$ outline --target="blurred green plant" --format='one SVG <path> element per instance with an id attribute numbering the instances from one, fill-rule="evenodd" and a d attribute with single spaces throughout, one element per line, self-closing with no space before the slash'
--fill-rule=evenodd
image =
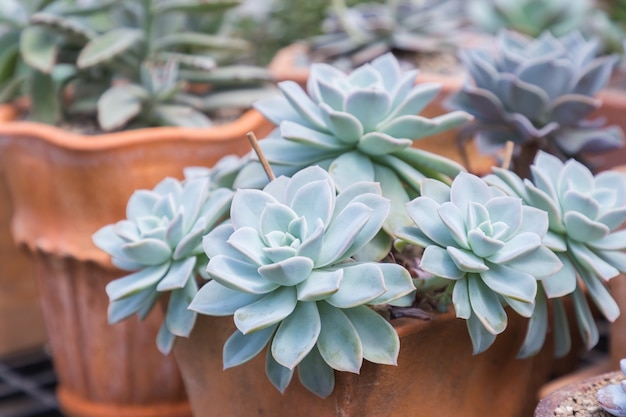
<path id="1" fill-rule="evenodd" d="M 476 27 L 489 33 L 496 34 L 502 29 L 513 30 L 534 37 L 545 31 L 549 31 L 555 36 L 562 36 L 575 29 L 580 29 L 592 8 L 592 0 L 469 0 L 467 4 L 467 12 L 470 19 Z"/>
<path id="2" fill-rule="evenodd" d="M 322 27 L 332 0 L 314 0 L 303 2 L 295 2 L 288 0 L 270 0 L 262 2 L 249 0 L 240 7 L 229 12 L 229 33 L 242 37 L 254 43 L 255 47 L 248 56 L 251 63 L 263 66 L 269 63 L 277 51 L 286 46 L 293 43 L 306 40 L 322 33 Z M 350 6 L 367 2 L 381 3 L 385 0 L 347 0 L 346 4 Z"/>
<path id="3" fill-rule="evenodd" d="M 240 4 L 240 0 L 95 0 L 78 3 L 71 0 L 29 0 L 22 2 L 7 0 L 0 9 L 0 23 L 6 28 L 0 36 L 0 44 L 18 42 L 20 50 L 0 54 L 0 82 L 3 86 L 2 97 L 6 102 L 20 95 L 31 95 L 31 119 L 52 124 L 76 117 L 89 118 L 96 114 L 101 129 L 109 131 L 132 127 L 163 125 L 207 126 L 212 123 L 204 113 L 211 106 L 205 93 L 221 92 L 225 89 L 254 87 L 229 98 L 245 99 L 234 104 L 247 108 L 258 96 L 259 87 L 264 87 L 271 79 L 269 71 L 255 67 L 229 64 L 238 64 L 237 58 L 252 46 L 248 41 L 222 34 L 221 27 L 226 11 Z M 202 94 L 192 94 L 188 83 L 210 84 Z"/>
<path id="4" fill-rule="evenodd" d="M 431 53 L 451 52 L 456 49 L 464 23 L 463 8 L 459 0 L 387 0 L 381 4 L 374 2 L 361 3 L 351 7 L 343 0 L 334 0 L 322 27 L 324 33 L 310 39 L 311 53 L 315 62 L 330 62 L 341 67 L 354 68 L 388 52 Z"/>

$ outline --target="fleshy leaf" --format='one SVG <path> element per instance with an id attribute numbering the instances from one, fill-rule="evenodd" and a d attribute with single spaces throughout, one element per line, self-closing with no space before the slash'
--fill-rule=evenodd
<path id="1" fill-rule="evenodd" d="M 363 347 L 363 357 L 371 362 L 390 365 L 397 365 L 397 357 L 399 353 L 400 345 L 400 341 L 397 333 L 391 324 L 370 308 L 365 306 L 360 306 L 351 309 L 347 309 L 343 311 L 356 329 Z"/>
<path id="2" fill-rule="evenodd" d="M 233 333 L 225 343 L 223 349 L 223 359 L 224 369 L 231 368 L 242 364 L 250 360 L 259 354 L 263 350 L 274 334 L 277 326 L 276 325 L 245 335 L 238 330 Z"/>
<path id="3" fill-rule="evenodd" d="M 302 361 L 298 367 L 298 372 L 299 380 L 305 388 L 318 396 L 322 398 L 328 397 L 334 389 L 335 380 L 333 369 L 325 362 L 316 345 L 311 351 Z"/>
<path id="4" fill-rule="evenodd" d="M 345 314 L 340 310 L 322 301 L 318 303 L 318 307 L 322 325 L 317 344 L 319 352 L 326 363 L 335 370 L 358 373 L 362 364 L 363 352 L 362 345 L 355 328 Z"/>
<path id="5" fill-rule="evenodd" d="M 291 287 L 281 287 L 251 304 L 242 307 L 237 310 L 234 315 L 235 324 L 242 333 L 246 334 L 257 331 L 270 326 L 281 321 L 291 314 L 295 308 L 297 303 L 295 289 Z"/>
<path id="6" fill-rule="evenodd" d="M 205 315 L 220 316 L 224 316 L 233 315 L 237 309 L 253 303 L 261 298 L 263 294 L 251 294 L 231 289 L 222 285 L 217 281 L 211 280 L 199 289 L 189 306 L 189 309 Z"/>
<path id="7" fill-rule="evenodd" d="M 272 354 L 275 360 L 283 366 L 293 370 L 313 348 L 317 341 L 321 328 L 321 323 L 316 303 L 314 302 L 299 302 L 291 315 L 288 316 L 280 325 L 273 340 L 271 348 Z"/>

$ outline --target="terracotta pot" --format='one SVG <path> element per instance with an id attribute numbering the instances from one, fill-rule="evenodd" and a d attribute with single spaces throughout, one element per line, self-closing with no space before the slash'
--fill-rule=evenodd
<path id="1" fill-rule="evenodd" d="M 623 373 L 616 371 L 601 374 L 577 381 L 563 387 L 554 391 L 540 401 L 534 413 L 534 417 L 552 417 L 556 416 L 563 417 L 573 416 L 580 417 L 612 417 L 612 415 L 601 408 L 596 399 L 596 394 L 599 388 L 608 384 L 618 384 L 621 380 L 625 379 Z"/>
<path id="2" fill-rule="evenodd" d="M 271 416 L 328 417 L 362 417 L 453 416 L 476 417 L 492 416 L 525 417 L 531 414 L 537 403 L 537 391 L 552 373 L 553 365 L 551 341 L 537 356 L 523 360 L 514 359 L 524 337 L 526 321 L 520 317 L 512 315 L 508 328 L 486 352 L 474 357 L 465 322 L 449 313 L 440 315 L 430 322 L 414 319 L 398 319 L 393 323 L 401 339 L 401 349 L 397 367 L 364 363 L 359 375 L 336 371 L 336 384 L 334 393 L 326 399 L 320 399 L 303 388 L 295 375 L 284 396 L 272 386 L 264 372 L 265 353 L 261 354 L 248 363 L 223 371 L 222 360 L 222 345 L 234 330 L 231 318 L 200 317 L 189 339 L 179 339 L 173 350 L 183 377 L 195 417 L 266 415 Z"/>
<path id="3" fill-rule="evenodd" d="M 310 60 L 308 56 L 308 48 L 303 44 L 296 43 L 281 49 L 275 56 L 269 66 L 277 81 L 291 80 L 296 82 L 304 88 L 308 79 Z M 430 118 L 449 112 L 443 104 L 446 98 L 462 87 L 463 76 L 443 75 L 425 72 L 420 72 L 415 83 L 435 82 L 442 85 L 440 94 L 419 114 Z M 460 163 L 464 162 L 460 151 L 456 143 L 458 129 L 453 129 L 446 132 L 434 135 L 415 141 L 414 146 L 452 159 Z M 479 174 L 488 173 L 495 162 L 493 158 L 480 154 L 473 143 L 466 144 L 466 150 L 469 161 L 469 171 Z"/>
<path id="4" fill-rule="evenodd" d="M 44 345 L 47 340 L 47 336 L 39 303 L 36 285 L 32 278 L 33 272 L 31 264 L 26 253 L 15 246 L 10 231 L 10 224 L 12 216 L 12 207 L 5 179 L 0 172 L 0 237 L 0 356 L 12 354 Z M 11 108 L 7 107 L 0 111 L 0 117 L 11 118 L 14 114 Z"/>
<path id="5" fill-rule="evenodd" d="M 181 177 L 185 166 L 210 166 L 225 154 L 244 154 L 249 148 L 245 133 L 252 130 L 261 138 L 274 127 L 255 111 L 249 111 L 236 123 L 208 129 L 152 128 L 88 137 L 66 132 L 55 127 L 36 123 L 12 121 L 0 123 L 1 162 L 14 209 L 11 227 L 15 242 L 31 253 L 55 367 L 59 380 L 58 390 L 61 407 L 68 417 L 174 417 L 191 415 L 174 357 L 163 357 L 156 349 L 155 340 L 162 313 L 156 310 L 141 324 L 134 318 L 112 326 L 107 323 L 108 300 L 104 288 L 108 282 L 128 273 L 113 268 L 107 255 L 93 244 L 91 235 L 101 227 L 125 218 L 125 209 L 129 196 L 137 189 L 151 188 L 167 176 Z"/>

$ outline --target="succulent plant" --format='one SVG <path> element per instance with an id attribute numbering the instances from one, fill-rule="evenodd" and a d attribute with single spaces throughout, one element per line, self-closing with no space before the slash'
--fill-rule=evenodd
<path id="1" fill-rule="evenodd" d="M 318 63 L 312 65 L 306 92 L 294 82 L 286 81 L 278 84 L 283 95 L 258 101 L 254 107 L 278 127 L 259 144 L 276 174 L 289 176 L 310 165 L 319 165 L 328 171 L 340 191 L 358 181 L 374 181 L 380 183 L 384 196 L 391 200 L 391 213 L 384 225 L 389 232 L 409 221 L 403 205 L 418 193 L 421 180 L 427 175 L 443 179 L 452 177 L 464 169 L 460 165 L 440 156 L 411 147 L 414 140 L 455 127 L 470 120 L 466 112 L 451 112 L 431 119 L 417 115 L 440 90 L 439 84 L 427 83 L 415 85 L 416 70 L 402 72 L 396 58 L 391 54 L 386 54 L 348 74 L 326 64 Z M 235 187 L 248 188 L 264 186 L 264 177 L 259 163 L 245 166 L 235 182 Z"/>
<path id="2" fill-rule="evenodd" d="M 323 34 L 312 38 L 310 42 L 313 60 L 317 62 L 331 62 L 342 66 L 341 59 L 349 61 L 349 65 L 342 65 L 349 68 L 355 68 L 385 53 L 393 51 L 424 52 L 428 53 L 439 52 L 443 49 L 453 50 L 459 35 L 459 29 L 463 23 L 463 8 L 459 0 L 387 0 L 383 3 L 367 2 L 348 7 L 344 0 L 334 0 L 328 16 L 322 24 Z"/>
<path id="3" fill-rule="evenodd" d="M 125 127 L 157 126 L 163 124 L 185 126 L 210 125 L 210 120 L 198 113 L 206 111 L 214 100 L 204 95 L 192 94 L 182 82 L 211 84 L 210 93 L 220 93 L 225 89 L 242 89 L 229 98 L 237 97 L 236 105 L 247 107 L 258 97 L 259 87 L 266 87 L 273 79 L 267 70 L 243 65 L 226 66 L 221 64 L 232 63 L 240 53 L 251 46 L 248 42 L 219 34 L 208 34 L 210 30 L 219 31 L 219 25 L 209 18 L 239 4 L 238 0 L 135 0 L 125 1 L 109 0 L 80 4 L 67 0 L 52 0 L 29 17 L 27 27 L 23 29 L 20 44 L 20 54 L 26 64 L 34 69 L 47 84 L 33 91 L 55 91 L 55 95 L 47 94 L 44 101 L 32 100 L 41 108 L 39 120 L 49 123 L 57 123 L 61 117 L 82 116 L 97 113 L 103 130 L 116 130 Z M 64 102 L 68 89 L 73 99 L 68 106 Z"/>
<path id="4" fill-rule="evenodd" d="M 79 17 L 69 22 L 66 28 L 57 27 L 52 25 L 48 28 L 32 24 L 32 20 L 37 16 L 50 16 L 55 12 L 70 5 L 69 0 L 7 0 L 0 5 L 0 78 L 0 102 L 8 102 L 23 94 L 30 95 L 32 99 L 30 112 L 33 119 L 49 123 L 56 123 L 60 116 L 60 106 L 58 102 L 63 86 L 74 73 L 73 67 L 67 63 L 76 57 L 79 43 L 85 40 L 87 35 L 94 33 L 89 27 L 90 23 L 88 18 Z"/>
<path id="5" fill-rule="evenodd" d="M 476 353 L 484 351 L 495 341 L 497 335 L 504 331 L 507 325 L 507 314 L 504 307 L 508 306 L 523 317 L 529 317 L 533 314 L 538 285 L 537 280 L 551 283 L 562 266 L 557 256 L 543 243 L 548 227 L 548 216 L 543 210 L 523 205 L 520 197 L 506 196 L 499 188 L 489 186 L 477 176 L 467 173 L 459 173 L 450 186 L 433 179 L 425 179 L 422 184 L 421 195 L 406 205 L 414 224 L 397 230 L 397 246 L 402 247 L 408 243 L 425 248 L 421 259 L 420 268 L 432 275 L 448 288 L 457 317 L 467 319 L 467 327 Z"/>
<path id="6" fill-rule="evenodd" d="M 579 162 L 572 159 L 564 163 L 555 156 L 539 151 L 531 168 L 532 180 L 522 180 L 511 172 L 500 168 L 494 168 L 494 173 L 484 178 L 486 182 L 503 190 L 506 194 L 521 197 L 525 204 L 547 211 L 549 222 L 549 231 L 544 242 L 558 257 L 565 267 L 552 278 L 542 281 L 543 293 L 554 302 L 560 303 L 560 297 L 572 293 L 578 324 L 582 338 L 589 349 L 598 342 L 598 331 L 583 291 L 583 287 L 600 312 L 611 322 L 619 316 L 619 307 L 606 288 L 607 281 L 626 271 L 626 231 L 619 228 L 626 220 L 626 176 L 616 171 L 604 171 L 594 176 L 591 171 Z M 568 333 L 556 337 L 557 351 L 566 352 L 570 342 Z M 547 327 L 547 311 L 539 311 L 532 320 L 540 327 Z M 553 328 L 568 329 L 565 315 L 554 315 L 557 322 Z"/>
<path id="7" fill-rule="evenodd" d="M 532 37 L 537 37 L 546 30 L 557 36 L 562 36 L 580 28 L 583 24 L 593 6 L 592 1 L 586 0 L 469 0 L 467 4 L 467 13 L 470 19 L 475 26 L 489 33 L 496 34 L 502 29 L 507 29 L 526 34 Z"/>
<path id="8" fill-rule="evenodd" d="M 212 172 L 191 171 L 190 178 L 182 181 L 167 177 L 152 190 L 137 190 L 129 199 L 126 212 L 127 219 L 105 226 L 94 234 L 93 241 L 100 248 L 111 255 L 113 264 L 118 268 L 134 272 L 121 278 L 112 281 L 105 287 L 110 301 L 108 316 L 110 324 L 118 322 L 134 314 L 141 318 L 146 317 L 162 294 L 169 294 L 167 311 L 157 338 L 157 345 L 162 352 L 167 353 L 171 350 L 176 336 L 189 336 L 195 322 L 196 313 L 187 309 L 198 288 L 197 276 L 206 276 L 206 267 L 208 260 L 202 249 L 202 237 L 222 221 L 228 211 L 233 192 L 227 188 L 216 188 L 211 179 Z"/>
<path id="9" fill-rule="evenodd" d="M 388 303 L 411 304 L 414 287 L 409 272 L 398 264 L 354 260 L 354 255 L 377 235 L 389 211 L 389 202 L 381 196 L 380 187 L 375 183 L 361 182 L 348 186 L 338 193 L 330 175 L 319 167 L 312 166 L 301 170 L 289 178 L 283 176 L 269 183 L 263 190 L 239 189 L 234 194 L 230 211 L 230 222 L 217 227 L 204 238 L 203 247 L 210 260 L 206 271 L 212 279 L 199 290 L 189 308 L 198 313 L 217 316 L 233 316 L 237 329 L 225 344 L 223 357 L 225 369 L 236 366 L 253 358 L 267 346 L 266 373 L 272 383 L 282 392 L 286 389 L 297 366 L 300 381 L 309 390 L 324 398 L 334 390 L 334 370 L 358 373 L 363 359 L 382 364 L 395 364 L 399 349 L 398 335 L 389 323 L 367 305 Z"/>
<path id="10" fill-rule="evenodd" d="M 601 387 L 596 394 L 596 398 L 602 409 L 617 417 L 626 417 L 626 380 L 622 380 L 620 384 L 611 384 Z M 626 359 L 620 359 L 620 369 L 623 374 L 626 374 Z"/>
<path id="11" fill-rule="evenodd" d="M 475 116 L 475 123 L 464 128 L 460 135 L 469 137 L 475 135 L 480 152 L 491 154 L 499 152 L 507 141 L 513 141 L 520 149 L 515 159 L 514 169 L 522 169 L 530 164 L 537 148 L 565 157 L 579 156 L 582 151 L 604 151 L 622 146 L 623 135 L 619 127 L 604 127 L 602 120 L 585 120 L 602 102 L 593 96 L 608 83 L 616 56 L 595 57 L 597 42 L 585 40 L 579 32 L 573 32 L 562 38 L 556 38 L 546 31 L 535 40 L 510 31 L 501 31 L 498 36 L 498 44 L 495 52 L 477 49 L 463 50 L 460 55 L 461 60 L 471 75 L 473 82 L 466 82 L 461 90 L 451 97 L 448 104 L 451 108 L 464 110 Z"/>

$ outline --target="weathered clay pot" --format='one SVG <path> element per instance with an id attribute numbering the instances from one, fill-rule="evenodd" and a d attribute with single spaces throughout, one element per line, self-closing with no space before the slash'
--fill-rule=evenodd
<path id="1" fill-rule="evenodd" d="M 70 417 L 188 417 L 190 413 L 183 385 L 173 357 L 163 357 L 156 349 L 155 340 L 162 313 L 156 310 L 141 324 L 134 318 L 112 326 L 107 323 L 108 300 L 104 288 L 108 282 L 125 274 L 112 266 L 108 256 L 93 244 L 91 235 L 101 227 L 125 218 L 125 209 L 129 196 L 137 189 L 151 188 L 167 176 L 181 177 L 185 166 L 210 166 L 225 154 L 242 154 L 250 149 L 245 134 L 253 130 L 261 138 L 274 127 L 255 111 L 249 111 L 236 123 L 208 129 L 152 128 L 88 137 L 70 133 L 48 125 L 16 121 L 0 123 L 0 145 L 1 163 L 14 210 L 11 226 L 15 242 L 27 250 L 32 260 L 38 285 L 55 368 L 59 378 L 58 393 L 63 412 Z"/>
<path id="2" fill-rule="evenodd" d="M 308 50 L 305 45 L 296 43 L 282 49 L 276 54 L 269 67 L 278 81 L 292 80 L 296 82 L 304 88 L 308 79 L 310 60 L 308 56 Z M 463 77 L 456 75 L 441 75 L 422 71 L 417 78 L 415 83 L 437 83 L 442 85 L 440 93 L 419 115 L 431 118 L 449 112 L 444 105 L 444 101 L 454 92 L 461 88 Z M 461 163 L 465 162 L 456 143 L 458 129 L 451 130 L 424 138 L 414 142 L 414 146 L 449 158 Z M 484 174 L 488 172 L 495 162 L 493 158 L 480 154 L 472 142 L 465 145 L 469 164 L 468 170 L 478 174 Z"/>
<path id="3" fill-rule="evenodd" d="M 186 386 L 194 417 L 236 416 L 361 417 L 453 416 L 476 417 L 492 416 L 525 417 L 531 415 L 537 403 L 537 391 L 549 377 L 553 369 L 550 341 L 537 356 L 522 361 L 514 358 L 524 338 L 526 321 L 517 316 L 512 316 L 508 328 L 485 353 L 473 356 L 472 349 L 465 322 L 448 313 L 437 316 L 434 320 L 400 319 L 394 321 L 394 325 L 401 338 L 401 349 L 397 367 L 364 363 L 360 375 L 337 372 L 335 391 L 327 399 L 320 399 L 303 388 L 295 375 L 284 396 L 271 385 L 264 373 L 265 354 L 261 353 L 250 362 L 224 371 L 222 363 L 222 345 L 234 330 L 231 318 L 200 317 L 189 339 L 177 339 L 174 352 Z"/>
<path id="4" fill-rule="evenodd" d="M 615 384 L 624 379 L 623 373 L 615 371 L 594 376 L 574 382 L 559 389 L 554 391 L 540 401 L 534 413 L 534 417 L 567 417 L 571 416 L 582 417 L 612 417 L 612 415 L 601 408 L 596 399 L 596 394 L 599 388 L 608 384 Z"/>
<path id="5" fill-rule="evenodd" d="M 10 229 L 10 224 L 13 212 L 9 193 L 6 183 L 0 171 L 0 317 L 0 356 L 12 354 L 44 345 L 47 340 L 47 336 L 41 311 L 35 282 L 32 278 L 33 270 L 27 255 L 14 244 Z M 0 120 L 9 119 L 15 115 L 9 106 L 4 109 L 0 108 Z"/>

